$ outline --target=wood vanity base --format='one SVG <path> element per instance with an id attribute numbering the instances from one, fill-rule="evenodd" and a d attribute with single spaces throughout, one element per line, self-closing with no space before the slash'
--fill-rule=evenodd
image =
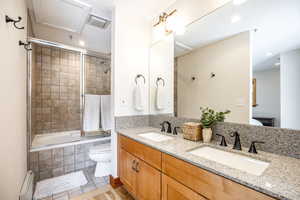
<path id="1" fill-rule="evenodd" d="M 276 200 L 271 197 L 242 185 L 225 178 L 202 169 L 187 162 L 176 158 L 128 138 L 119 134 L 119 144 L 118 148 L 119 160 L 119 167 L 118 165 L 120 179 L 126 189 L 135 197 L 140 200 Z"/>

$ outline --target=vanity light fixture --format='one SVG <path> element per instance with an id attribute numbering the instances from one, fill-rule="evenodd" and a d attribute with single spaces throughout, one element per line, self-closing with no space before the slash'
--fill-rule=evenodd
<path id="1" fill-rule="evenodd" d="M 153 26 L 156 30 L 157 28 L 157 32 L 162 32 L 159 34 L 164 35 L 174 32 L 175 34 L 179 35 L 183 35 L 185 31 L 185 26 L 182 19 L 178 16 L 178 13 L 176 9 L 174 10 L 168 14 L 164 12 L 159 17 L 159 21 L 155 24 Z"/>

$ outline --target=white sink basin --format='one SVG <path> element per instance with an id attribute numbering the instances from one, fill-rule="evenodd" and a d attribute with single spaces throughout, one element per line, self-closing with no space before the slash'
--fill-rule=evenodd
<path id="1" fill-rule="evenodd" d="M 217 149 L 211 147 L 205 146 L 206 147 L 201 147 L 197 149 L 188 152 L 196 156 L 204 158 L 236 169 L 249 173 L 254 175 L 259 176 L 266 170 L 269 165 L 269 163 L 267 162 L 255 159 L 245 156 L 234 153 L 229 152 Z"/>
<path id="2" fill-rule="evenodd" d="M 170 140 L 174 139 L 173 138 L 169 136 L 164 135 L 159 133 L 153 132 L 146 132 L 148 133 L 139 134 L 139 136 L 145 138 L 156 142 L 160 142 Z"/>

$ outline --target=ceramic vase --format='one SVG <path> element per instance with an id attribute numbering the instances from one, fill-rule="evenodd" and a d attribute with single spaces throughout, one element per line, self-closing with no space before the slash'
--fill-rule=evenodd
<path id="1" fill-rule="evenodd" d="M 209 143 L 211 141 L 212 137 L 212 129 L 210 128 L 204 128 L 202 132 L 203 136 L 203 142 L 205 143 Z"/>

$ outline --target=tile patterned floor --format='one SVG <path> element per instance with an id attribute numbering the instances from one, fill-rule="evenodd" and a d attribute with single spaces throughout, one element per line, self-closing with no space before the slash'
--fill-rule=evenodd
<path id="1" fill-rule="evenodd" d="M 73 197 L 76 196 L 77 196 L 83 193 L 88 192 L 97 188 L 99 188 L 109 183 L 109 177 L 105 177 L 97 178 L 94 176 L 94 172 L 95 168 L 91 167 L 93 168 L 87 168 L 83 170 L 88 182 L 87 184 L 78 188 L 73 189 L 68 191 L 53 195 L 45 198 L 39 199 L 40 200 L 68 200 Z"/>

